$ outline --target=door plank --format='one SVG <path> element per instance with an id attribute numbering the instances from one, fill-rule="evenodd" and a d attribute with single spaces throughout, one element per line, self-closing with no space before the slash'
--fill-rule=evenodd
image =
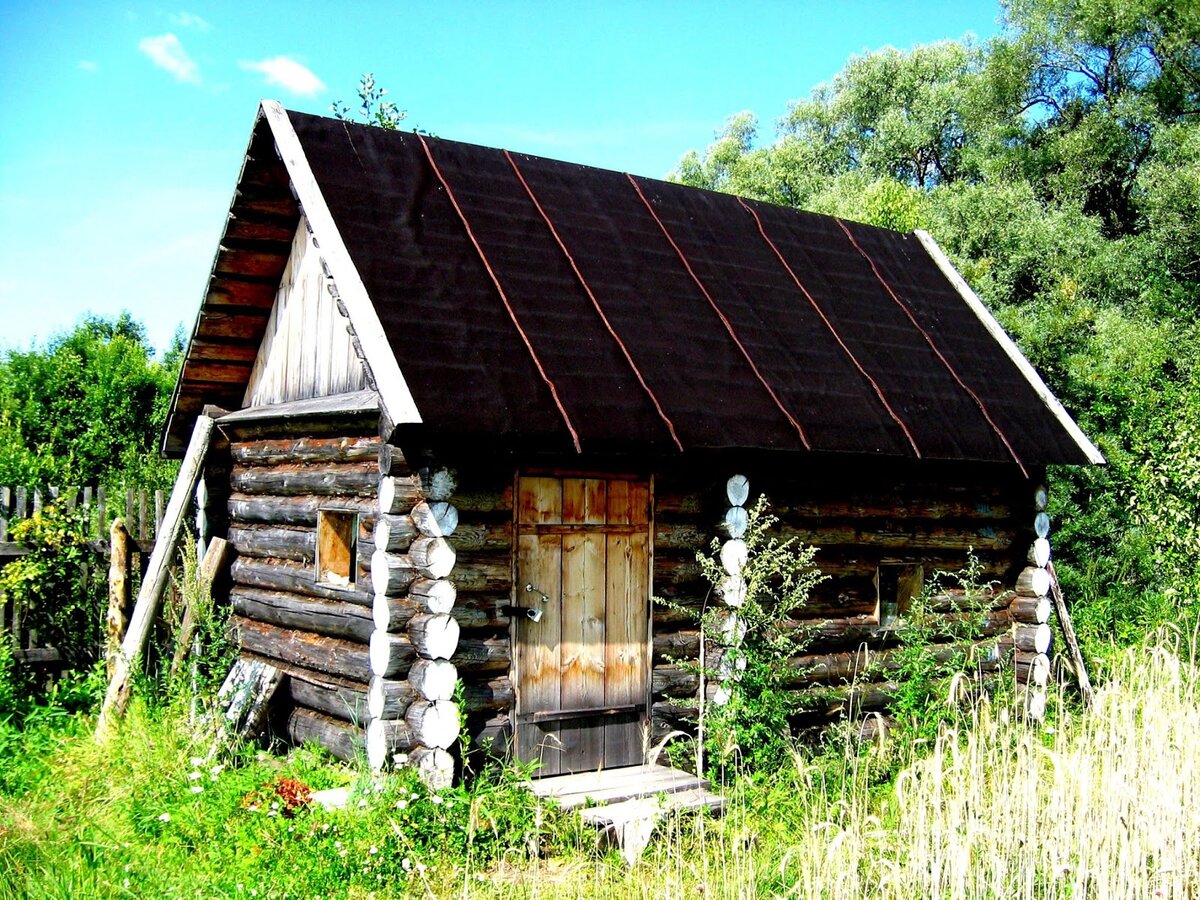
<path id="1" fill-rule="evenodd" d="M 567 478 L 562 481 L 562 523 L 567 524 L 604 524 L 606 520 L 607 504 L 607 482 L 602 479 Z"/>
<path id="2" fill-rule="evenodd" d="M 606 540 L 604 534 L 587 533 L 563 536 L 562 555 L 563 607 L 561 634 L 561 709 L 592 708 L 605 705 L 605 592 L 607 583 L 605 562 Z M 563 748 L 563 771 L 579 771 L 595 768 L 603 762 L 602 726 L 593 721 L 562 722 L 559 735 Z"/>
<path id="3" fill-rule="evenodd" d="M 518 522 L 530 524 L 562 522 L 562 480 L 551 477 L 523 477 L 519 480 L 518 501 Z"/>
<path id="4" fill-rule="evenodd" d="M 611 535 L 607 537 L 607 566 L 605 672 L 605 702 L 611 704 L 644 702 L 647 671 L 648 597 L 648 536 L 643 533 L 632 535 Z M 610 724 L 605 725 L 605 765 L 609 767 L 641 763 L 644 755 L 641 721 Z"/>
<path id="5" fill-rule="evenodd" d="M 561 709 L 560 673 L 562 537 L 558 535 L 523 535 L 518 538 L 518 569 L 520 583 L 532 583 L 550 598 L 548 602 L 539 604 L 543 611 L 542 619 L 536 623 L 520 618 L 516 620 L 519 713 Z M 522 760 L 539 760 L 542 764 L 540 774 L 556 774 L 561 771 L 558 722 L 519 724 L 517 730 L 518 755 Z"/>

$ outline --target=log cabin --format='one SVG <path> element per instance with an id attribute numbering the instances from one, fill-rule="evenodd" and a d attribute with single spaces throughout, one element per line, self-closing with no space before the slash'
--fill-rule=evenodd
<path id="1" fill-rule="evenodd" d="M 960 568 L 973 551 L 994 587 L 979 638 L 1003 636 L 1020 680 L 1041 688 L 1048 674 L 1046 465 L 1103 463 L 1103 459 L 927 233 L 905 234 L 662 181 L 288 111 L 262 102 L 164 428 L 163 452 L 180 455 L 198 415 L 214 417 L 223 441 L 208 453 L 196 498 L 201 532 L 227 538 L 234 550 L 228 599 L 242 656 L 269 662 L 287 675 L 271 713 L 276 731 L 290 742 L 316 741 L 344 759 L 364 752 L 373 766 L 407 761 L 437 784 L 453 777 L 458 749 L 491 741 L 551 774 L 636 764 L 700 688 L 686 661 L 700 653 L 695 611 L 712 598 L 695 559 L 715 538 L 737 542 L 752 498 L 765 493 L 785 533 L 815 547 L 825 580 L 795 617 L 816 626 L 810 656 L 796 661 L 795 687 L 840 707 L 853 677 L 860 711 L 886 706 L 895 621 L 935 570 Z M 862 671 L 861 647 L 872 650 L 876 664 Z"/>

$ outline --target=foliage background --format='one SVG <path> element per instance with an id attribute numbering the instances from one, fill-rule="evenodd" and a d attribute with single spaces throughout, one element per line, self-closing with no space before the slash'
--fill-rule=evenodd
<path id="1" fill-rule="evenodd" d="M 948 42 L 902 51 L 891 48 L 853 58 L 834 79 L 793 104 L 778 121 L 774 140 L 762 144 L 754 115 L 737 113 L 705 152 L 685 155 L 674 176 L 678 181 L 904 230 L 922 228 L 931 232 L 1108 459 L 1108 466 L 1051 470 L 1055 555 L 1085 639 L 1127 641 L 1200 605 L 1200 382 L 1196 320 L 1200 286 L 1200 5 L 1156 0 L 1008 0 L 1002 36 L 984 44 Z"/>

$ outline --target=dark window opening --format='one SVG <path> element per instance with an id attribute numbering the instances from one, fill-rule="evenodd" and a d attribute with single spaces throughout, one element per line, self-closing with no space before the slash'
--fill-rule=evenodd
<path id="1" fill-rule="evenodd" d="M 923 567 L 919 565 L 882 563 L 878 566 L 876 579 L 877 589 L 877 618 L 881 626 L 892 626 L 907 613 L 911 605 L 912 599 L 920 593 L 923 585 Z"/>
<path id="2" fill-rule="evenodd" d="M 334 510 L 318 510 L 316 563 L 318 583 L 352 586 L 355 582 L 358 522 L 357 512 Z"/>

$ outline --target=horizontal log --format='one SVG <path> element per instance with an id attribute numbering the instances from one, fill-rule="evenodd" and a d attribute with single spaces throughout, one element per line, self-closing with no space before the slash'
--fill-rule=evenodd
<path id="1" fill-rule="evenodd" d="M 418 533 L 412 517 L 408 515 L 401 515 L 381 514 L 375 523 L 374 532 L 374 546 L 379 551 L 402 552 L 407 550 Z"/>
<path id="2" fill-rule="evenodd" d="M 655 663 L 666 662 L 677 659 L 697 659 L 699 651 L 700 634 L 698 630 L 656 632 L 653 636 L 653 658 Z"/>
<path id="3" fill-rule="evenodd" d="M 456 532 L 459 522 L 458 510 L 450 502 L 432 500 L 419 502 L 412 509 L 412 519 L 417 529 L 422 535 L 432 537 L 448 537 Z"/>
<path id="4" fill-rule="evenodd" d="M 487 592 L 510 591 L 512 584 L 512 564 L 510 556 L 496 556 L 483 557 L 472 556 L 456 561 L 450 577 L 459 594 Z"/>
<path id="5" fill-rule="evenodd" d="M 228 500 L 228 512 L 233 523 L 287 525 L 316 527 L 318 510 L 332 506 L 342 510 L 354 511 L 363 519 L 373 520 L 378 511 L 377 504 L 372 498 L 343 496 L 334 501 L 324 497 L 309 496 L 277 497 L 252 496 L 244 493 L 233 493 Z"/>
<path id="6" fill-rule="evenodd" d="M 369 644 L 369 676 L 377 676 L 383 678 L 397 677 L 405 674 L 415 657 L 415 650 L 406 635 L 398 635 L 376 630 L 371 636 Z"/>
<path id="7" fill-rule="evenodd" d="M 313 528 L 289 528 L 260 525 L 252 526 L 236 526 L 229 527 L 228 539 L 240 556 L 291 560 L 310 564 L 315 561 L 316 536 Z"/>
<path id="8" fill-rule="evenodd" d="M 376 595 L 399 596 L 403 594 L 418 576 L 418 571 L 407 554 L 389 553 L 377 550 L 372 554 L 370 568 L 372 589 Z"/>
<path id="9" fill-rule="evenodd" d="M 427 659 L 449 660 L 454 654 L 460 637 L 460 627 L 456 620 L 448 615 L 419 614 L 411 619 L 408 625 L 409 639 L 418 656 Z"/>
<path id="10" fill-rule="evenodd" d="M 258 466 L 250 467 L 235 466 L 231 476 L 231 485 L 234 491 L 251 495 L 269 495 L 277 497 L 320 496 L 352 496 L 365 498 L 376 495 L 378 478 L 376 466 L 372 463 L 350 463 L 311 466 L 301 465 Z"/>
<path id="11" fill-rule="evenodd" d="M 376 627 L 369 609 L 359 604 L 304 597 L 284 592 L 237 586 L 230 593 L 233 611 L 244 617 L 283 628 L 301 630 L 366 644 Z"/>
<path id="12" fill-rule="evenodd" d="M 379 503 L 379 510 L 382 514 L 405 515 L 410 514 L 413 507 L 424 498 L 420 477 L 414 474 L 399 476 L 390 475 L 379 478 L 376 487 Z"/>
<path id="13" fill-rule="evenodd" d="M 423 611 L 433 614 L 442 614 L 449 613 L 454 606 L 457 595 L 457 590 L 452 580 L 448 579 L 430 579 L 422 577 L 417 579 L 409 586 L 409 593 L 412 598 L 420 603 Z"/>
<path id="14" fill-rule="evenodd" d="M 359 415 L 324 418 L 317 416 L 298 416 L 285 419 L 279 418 L 255 421 L 221 422 L 221 430 L 234 442 L 245 443 L 261 439 L 282 439 L 319 436 L 324 437 L 341 437 L 359 430 L 374 432 L 379 417 L 377 412 L 373 414 L 365 412 Z M 250 326 L 249 332 L 241 336 L 252 337 L 254 333 L 262 334 L 263 320 L 256 318 L 245 323 Z"/>
<path id="15" fill-rule="evenodd" d="M 366 688 L 362 683 L 306 668 L 276 659 L 269 659 L 242 649 L 240 657 L 274 666 L 285 675 L 284 688 L 296 704 L 345 721 L 364 723 L 368 717 Z"/>
<path id="16" fill-rule="evenodd" d="M 366 753 L 369 766 L 376 771 L 384 767 L 397 752 L 406 752 L 415 746 L 412 728 L 403 720 L 373 719 L 367 727 L 365 737 Z"/>
<path id="17" fill-rule="evenodd" d="M 507 520 L 490 522 L 460 521 L 453 534 L 447 538 L 452 547 L 461 554 L 480 551 L 490 553 L 510 552 L 513 545 L 513 523 Z"/>
<path id="18" fill-rule="evenodd" d="M 992 587 L 986 587 L 970 597 L 963 588 L 943 588 L 928 598 L 927 605 L 928 611 L 941 613 L 952 612 L 981 611 L 985 609 L 996 611 L 1008 608 L 1016 596 L 1013 591 Z"/>
<path id="19" fill-rule="evenodd" d="M 652 670 L 652 692 L 655 697 L 662 696 L 676 698 L 695 697 L 699 688 L 699 677 L 698 673 L 676 665 L 668 664 L 656 664 Z"/>
<path id="20" fill-rule="evenodd" d="M 460 715 L 457 706 L 449 700 L 427 701 L 418 700 L 411 705 L 405 715 L 405 721 L 410 729 L 413 742 L 417 745 L 430 748 L 447 749 L 455 743 L 460 732 Z"/>
<path id="21" fill-rule="evenodd" d="M 446 538 L 438 537 L 420 537 L 413 541 L 408 552 L 409 559 L 423 577 L 436 580 L 450 575 L 456 560 L 456 552 Z"/>
<path id="22" fill-rule="evenodd" d="M 511 597 L 506 595 L 463 594 L 451 609 L 448 614 L 455 619 L 463 630 L 494 630 L 507 629 L 512 620 L 504 611 L 511 602 Z"/>
<path id="23" fill-rule="evenodd" d="M 467 680 L 467 673 L 499 671 L 507 670 L 510 665 L 510 639 L 506 636 L 502 637 L 481 638 L 467 637 L 459 639 L 457 648 L 451 660 L 457 667 L 461 677 Z"/>
<path id="24" fill-rule="evenodd" d="M 372 613 L 372 618 L 375 629 L 386 632 L 398 633 L 404 631 L 412 617 L 423 610 L 420 603 L 408 595 L 392 597 L 382 594 L 376 594 L 373 600 Z"/>
<path id="25" fill-rule="evenodd" d="M 410 468 L 400 448 L 394 445 L 380 442 L 377 453 L 377 462 L 380 474 L 385 476 L 392 475 L 405 475 L 410 474 Z"/>
<path id="26" fill-rule="evenodd" d="M 462 517 L 462 513 L 511 513 L 514 507 L 513 489 L 510 483 L 504 487 L 491 490 L 457 490 L 453 496 L 453 502 Z"/>
<path id="27" fill-rule="evenodd" d="M 458 675 L 455 666 L 445 659 L 423 659 L 414 661 L 406 678 L 419 698 L 428 701 L 450 700 L 458 683 Z"/>
<path id="28" fill-rule="evenodd" d="M 372 601 L 372 594 L 353 586 L 330 585 L 316 582 L 314 568 L 291 565 L 276 561 L 267 562 L 246 558 L 235 559 L 231 569 L 232 582 L 236 585 L 293 593 L 303 596 L 358 604 L 369 608 Z"/>
<path id="29" fill-rule="evenodd" d="M 448 788 L 453 784 L 455 765 L 453 756 L 444 749 L 420 746 L 413 749 L 408 758 L 408 765 L 415 769 L 422 781 L 429 790 L 436 791 Z"/>
<path id="30" fill-rule="evenodd" d="M 894 643 L 900 638 L 900 625 L 881 626 L 875 617 L 857 616 L 856 617 L 804 620 L 793 623 L 795 627 L 811 629 L 810 646 L 832 650 L 841 647 L 853 646 L 865 641 L 869 642 Z M 937 615 L 932 624 L 951 632 L 965 632 L 976 638 L 991 637 L 1007 631 L 1011 626 L 1011 619 L 1006 610 L 989 610 L 976 613 L 946 613 Z"/>
<path id="31" fill-rule="evenodd" d="M 303 437 L 301 438 L 265 440 L 230 444 L 230 451 L 233 461 L 242 466 L 264 466 L 280 464 L 304 464 L 362 462 L 370 462 L 376 458 L 382 445 L 377 437 Z"/>
<path id="32" fill-rule="evenodd" d="M 457 474 L 454 470 L 444 467 L 431 467 L 420 471 L 424 497 L 432 501 L 449 501 L 457 488 Z"/>
<path id="33" fill-rule="evenodd" d="M 1015 597 L 1009 607 L 1010 613 L 1014 621 L 1029 624 L 1039 624 L 1048 622 L 1051 610 L 1051 601 L 1047 595 L 1035 597 Z"/>
<path id="34" fill-rule="evenodd" d="M 366 685 L 371 675 L 368 645 L 258 622 L 235 615 L 230 620 L 231 634 L 239 646 L 257 655 L 348 679 Z"/>
<path id="35" fill-rule="evenodd" d="M 302 707 L 295 707 L 287 716 L 284 728 L 285 735 L 291 743 L 298 746 L 308 743 L 318 744 L 336 757 L 347 762 L 353 761 L 364 750 L 366 737 L 363 729 L 348 723 Z"/>
<path id="36" fill-rule="evenodd" d="M 506 675 L 483 681 L 467 681 L 463 683 L 463 708 L 468 714 L 512 708 L 515 703 L 515 695 L 512 680 Z"/>
<path id="37" fill-rule="evenodd" d="M 289 675 L 286 685 L 287 692 L 294 705 L 311 709 L 340 720 L 363 727 L 369 718 L 367 692 L 362 685 L 344 686 L 332 686 L 327 683 L 306 680 Z"/>
<path id="38" fill-rule="evenodd" d="M 1050 647 L 1052 636 L 1051 627 L 1045 623 L 1039 624 L 1019 624 L 1014 626 L 1012 632 L 1014 646 L 1018 650 L 1026 653 L 1041 654 L 1046 654 Z"/>
<path id="39" fill-rule="evenodd" d="M 1017 579 L 1015 587 L 1016 593 L 1022 596 L 1032 597 L 1047 596 L 1050 590 L 1050 576 L 1046 569 L 1030 566 L 1022 570 Z"/>
<path id="40" fill-rule="evenodd" d="M 407 678 L 386 679 L 379 677 L 372 677 L 366 694 L 366 709 L 371 719 L 398 719 L 403 717 L 409 705 L 417 698 L 417 694 Z"/>
<path id="41" fill-rule="evenodd" d="M 1051 672 L 1050 659 L 1044 654 L 1037 654 L 1018 651 L 1013 655 L 1013 666 L 1015 679 L 1018 684 L 1031 684 L 1038 687 L 1044 687 L 1048 684 Z"/>

